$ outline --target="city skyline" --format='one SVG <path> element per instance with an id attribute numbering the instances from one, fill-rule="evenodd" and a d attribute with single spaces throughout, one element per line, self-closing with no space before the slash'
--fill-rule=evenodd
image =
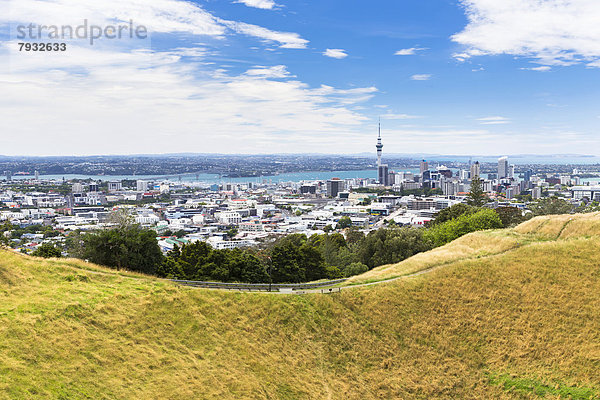
<path id="1" fill-rule="evenodd" d="M 0 155 L 59 155 L 201 153 L 240 154 L 363 154 L 372 143 L 379 116 L 383 124 L 387 154 L 445 154 L 483 156 L 522 154 L 573 154 L 600 155 L 596 131 L 600 118 L 596 97 L 600 91 L 598 33 L 595 23 L 600 16 L 600 6 L 587 0 L 573 0 L 565 2 L 522 0 L 493 5 L 483 0 L 434 0 L 425 4 L 384 1 L 376 7 L 371 4 L 351 5 L 336 1 L 310 5 L 300 1 L 143 1 L 88 3 L 71 0 L 52 0 L 46 8 L 37 0 L 22 0 L 5 3 L 10 12 L 0 13 L 6 29 L 0 30 L 0 86 L 2 90 Z M 81 24 L 85 18 L 99 25 L 132 20 L 150 31 L 149 39 L 99 40 L 95 45 L 71 39 L 66 53 L 26 54 L 18 51 L 16 29 L 19 24 Z"/>

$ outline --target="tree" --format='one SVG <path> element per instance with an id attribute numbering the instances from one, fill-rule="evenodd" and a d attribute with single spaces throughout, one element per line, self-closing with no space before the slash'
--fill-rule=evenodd
<path id="1" fill-rule="evenodd" d="M 534 216 L 547 215 L 552 215 L 565 214 L 572 213 L 575 207 L 570 203 L 562 199 L 556 197 L 547 198 L 541 199 L 534 203 L 529 204 L 528 207 L 532 212 Z"/>
<path id="2" fill-rule="evenodd" d="M 472 205 L 470 206 L 480 207 L 487 203 L 487 197 L 483 189 L 482 181 L 479 176 L 475 176 L 471 182 L 471 189 L 467 197 L 467 204 Z"/>
<path id="3" fill-rule="evenodd" d="M 231 238 L 235 237 L 238 233 L 238 228 L 236 227 L 232 227 L 227 231 L 227 235 Z"/>
<path id="4" fill-rule="evenodd" d="M 114 225 L 118 228 L 124 228 L 129 227 L 135 224 L 134 217 L 130 213 L 128 209 L 121 208 L 111 212 L 108 217 L 108 222 Z"/>
<path id="5" fill-rule="evenodd" d="M 79 230 L 77 230 L 72 232 L 67 235 L 65 240 L 64 247 L 66 251 L 70 257 L 79 258 L 84 259 L 85 246 L 84 237 Z"/>
<path id="6" fill-rule="evenodd" d="M 499 207 L 495 209 L 495 210 L 501 220 L 504 227 L 508 227 L 516 225 L 522 222 L 526 219 L 523 214 L 522 210 L 517 207 Z"/>
<path id="7" fill-rule="evenodd" d="M 472 214 L 478 211 L 478 208 L 466 204 L 460 203 L 444 209 L 437 213 L 434 220 L 428 223 L 428 226 L 437 225 L 457 218 L 464 214 Z"/>
<path id="8" fill-rule="evenodd" d="M 62 254 L 61 250 L 54 246 L 53 244 L 49 243 L 44 243 L 38 247 L 32 254 L 32 255 L 36 257 L 49 258 L 59 258 L 63 255 Z"/>
<path id="9" fill-rule="evenodd" d="M 345 216 L 341 218 L 340 219 L 336 225 L 336 229 L 344 229 L 352 227 L 352 221 L 350 217 Z"/>
<path id="10" fill-rule="evenodd" d="M 5 247 L 9 246 L 10 242 L 11 232 L 14 228 L 14 227 L 9 221 L 5 221 L 1 226 L 0 224 L 0 247 Z"/>
<path id="11" fill-rule="evenodd" d="M 369 270 L 368 266 L 364 264 L 359 262 L 355 262 L 355 263 L 350 264 L 344 268 L 342 272 L 343 272 L 344 277 L 350 277 L 352 276 L 359 275 L 368 271 Z"/>
<path id="12" fill-rule="evenodd" d="M 91 234 L 86 235 L 84 239 L 84 258 L 88 259 L 89 261 L 119 270 L 123 268 L 149 274 L 154 274 L 164 258 L 156 240 L 155 233 L 152 231 L 144 229 L 138 225 L 123 225 L 114 229 L 106 230 Z"/>
<path id="13" fill-rule="evenodd" d="M 370 269 L 381 265 L 397 263 L 418 253 L 429 250 L 431 246 L 423 237 L 423 229 L 408 227 L 395 227 L 393 228 L 382 228 L 376 231 L 370 232 L 362 242 L 357 250 L 359 259 L 363 264 L 367 265 Z"/>

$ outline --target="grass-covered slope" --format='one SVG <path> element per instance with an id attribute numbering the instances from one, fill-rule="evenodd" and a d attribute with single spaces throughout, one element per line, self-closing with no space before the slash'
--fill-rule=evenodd
<path id="1" fill-rule="evenodd" d="M 413 270 L 435 267 L 428 274 L 374 286 L 347 289 L 336 295 L 309 295 L 243 294 L 182 288 L 154 279 L 132 274 L 120 274 L 77 261 L 44 261 L 6 252 L 0 253 L 0 398 L 180 398 L 302 399 L 489 398 L 600 398 L 600 236 L 600 219 L 596 214 L 584 217 L 553 217 L 533 220 L 511 231 L 487 232 L 470 236 L 430 253 L 430 258 L 408 261 Z"/>

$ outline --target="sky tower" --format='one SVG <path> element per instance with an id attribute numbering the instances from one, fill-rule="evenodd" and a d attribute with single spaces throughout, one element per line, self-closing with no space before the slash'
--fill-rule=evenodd
<path id="1" fill-rule="evenodd" d="M 377 143 L 376 147 L 377 151 L 377 159 L 378 157 L 377 165 L 378 167 L 382 165 L 381 161 L 382 157 L 382 152 L 383 146 L 381 136 L 381 124 L 379 121 L 379 131 Z"/>
<path id="2" fill-rule="evenodd" d="M 377 151 L 377 155 L 378 183 L 385 186 L 389 186 L 390 182 L 388 170 L 388 166 L 383 164 L 382 163 L 382 152 L 383 146 L 381 136 L 381 124 L 379 121 L 379 133 L 376 147 Z"/>

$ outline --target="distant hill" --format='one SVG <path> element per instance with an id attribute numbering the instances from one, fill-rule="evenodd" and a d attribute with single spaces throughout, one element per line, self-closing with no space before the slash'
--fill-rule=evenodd
<path id="1" fill-rule="evenodd" d="M 183 288 L 151 277 L 109 270 L 76 260 L 41 260 L 5 251 L 0 256 L 0 398 L 96 398 L 305 399 L 553 398 L 600 399 L 600 214 L 535 218 L 514 229 L 476 233 L 393 266 L 383 266 L 351 281 L 355 284 L 385 280 L 421 270 L 428 273 L 371 286 L 348 288 L 335 295 L 289 295 L 234 293 Z"/>

